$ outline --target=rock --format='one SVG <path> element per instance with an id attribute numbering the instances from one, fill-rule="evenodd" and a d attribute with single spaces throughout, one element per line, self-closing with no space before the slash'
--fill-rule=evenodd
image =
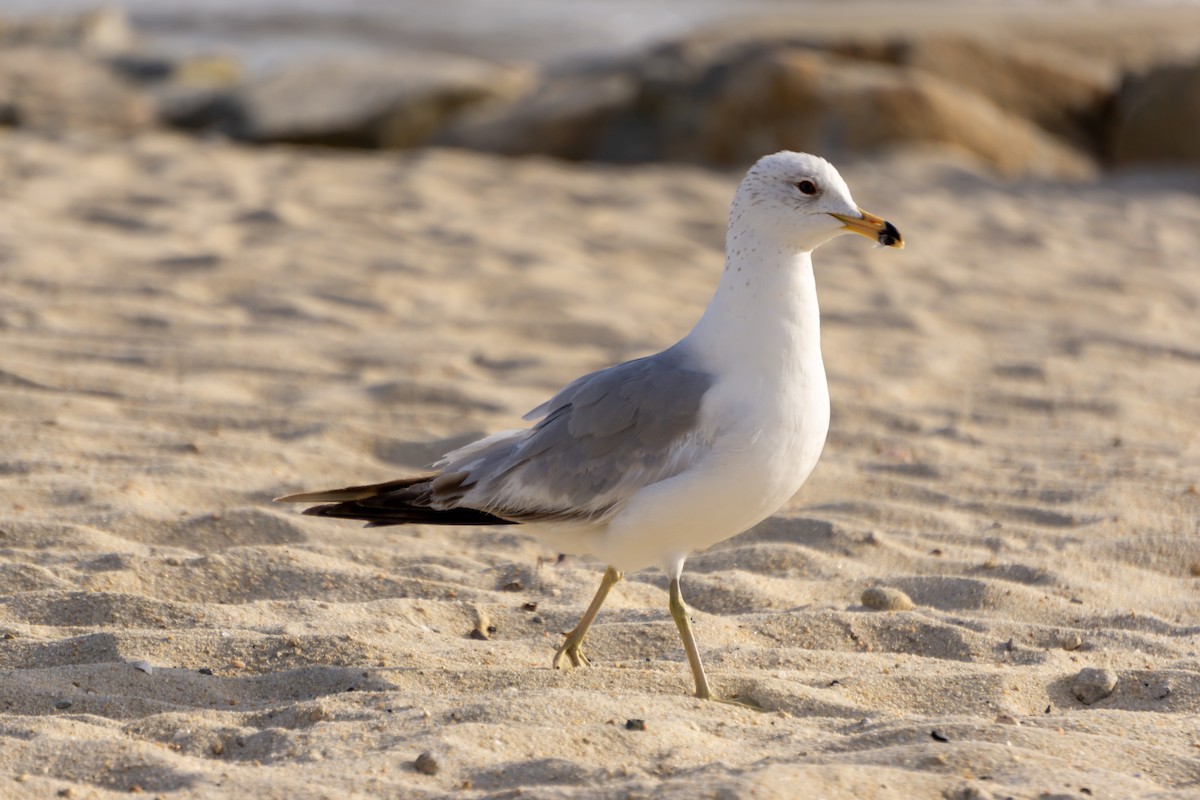
<path id="1" fill-rule="evenodd" d="M 1083 668 L 1072 681 L 1072 693 L 1082 703 L 1090 705 L 1111 695 L 1117 685 L 1118 679 L 1117 675 L 1109 669 Z"/>
<path id="2" fill-rule="evenodd" d="M 877 610 L 895 611 L 912 610 L 916 605 L 907 594 L 898 589 L 883 587 L 874 587 L 865 589 L 861 596 L 862 605 L 868 609 Z"/>
<path id="3" fill-rule="evenodd" d="M 622 61 L 570 68 L 544 75 L 534 90 L 505 105 L 496 104 L 458 118 L 434 139 L 437 144 L 470 148 L 509 155 L 541 154 L 577 160 L 601 157 L 606 151 L 610 130 L 630 114 L 638 94 L 638 78 Z M 647 151 L 646 161 L 655 155 Z"/>
<path id="4" fill-rule="evenodd" d="M 1162 679 L 1143 680 L 1138 687 L 1138 693 L 1140 696 L 1147 697 L 1154 700 L 1164 700 L 1171 696 L 1172 690 L 1169 681 Z"/>
<path id="5" fill-rule="evenodd" d="M 168 83 L 156 89 L 155 96 L 158 118 L 164 124 L 185 130 L 200 131 L 218 129 L 229 124 L 230 120 L 237 118 L 240 110 L 232 91 L 218 87 L 193 86 Z"/>
<path id="6" fill-rule="evenodd" d="M 440 770 L 440 764 L 436 759 L 428 750 L 418 755 L 414 762 L 414 767 L 417 772 L 427 775 L 436 775 Z"/>
<path id="7" fill-rule="evenodd" d="M 170 73 L 168 77 L 175 85 L 194 87 L 231 87 L 244 78 L 241 64 L 230 57 L 218 55 L 198 55 L 172 61 Z"/>
<path id="8" fill-rule="evenodd" d="M 453 117 L 469 107 L 519 92 L 529 80 L 525 70 L 494 65 L 474 59 L 436 54 L 411 53 L 380 60 L 365 59 L 303 64 L 246 83 L 227 100 L 228 111 L 217 127 L 233 137 L 256 142 L 280 142 L 378 148 L 402 148 L 423 145 Z"/>
<path id="9" fill-rule="evenodd" d="M 162 56 L 149 55 L 141 53 L 128 53 L 115 56 L 107 60 L 107 64 L 116 74 L 125 79 L 137 82 L 155 82 L 169 79 L 174 69 L 174 64 L 169 58 Z"/>
<path id="10" fill-rule="evenodd" d="M 1140 75 L 1128 77 L 1119 91 L 1116 106 L 1111 159 L 1119 166 L 1139 163 L 1170 162 L 1200 165 L 1200 60 L 1186 64 L 1162 66 Z"/>
<path id="11" fill-rule="evenodd" d="M 25 47 L 0 49 L 0 107 L 5 124 L 44 131 L 78 129 L 124 134 L 155 127 L 156 119 L 154 104 L 149 94 L 123 81 L 104 64 L 81 53 L 65 50 Z"/>
<path id="12" fill-rule="evenodd" d="M 191 130 L 205 130 L 215 128 L 232 119 L 238 111 L 234 97 L 242 72 L 240 64 L 229 58 L 221 56 L 197 56 L 180 59 L 137 53 L 118 56 L 106 60 L 109 67 L 124 79 L 145 88 L 153 99 L 157 120 L 169 126 Z"/>
<path id="13" fill-rule="evenodd" d="M 1070 651 L 1078 650 L 1082 646 L 1083 641 L 1080 635 L 1075 632 L 1068 631 L 1060 634 L 1058 641 L 1059 645 L 1063 650 Z"/>
<path id="14" fill-rule="evenodd" d="M 177 59 L 165 56 L 140 53 L 126 53 L 109 58 L 105 61 L 111 69 L 123 78 L 143 84 L 170 83 L 177 86 L 192 87 L 231 87 L 242 78 L 241 65 L 226 56 L 200 56 Z"/>
<path id="15" fill-rule="evenodd" d="M 1114 69 L 1099 61 L 1090 61 L 1057 48 L 1029 44 L 1015 38 L 991 39 L 963 36 L 935 35 L 891 40 L 886 45 L 866 48 L 853 42 L 832 44 L 830 49 L 838 54 L 869 58 L 921 71 L 973 92 L 1007 113 L 1029 121 L 1071 143 L 1098 155 L 1103 145 L 1101 133 L 1118 78 Z"/>
<path id="16" fill-rule="evenodd" d="M 835 159 L 879 150 L 898 144 L 940 145 L 974 154 L 1006 175 L 1031 174 L 1076 177 L 1090 176 L 1094 168 L 1087 157 L 1056 141 L 1024 119 L 1008 114 L 981 96 L 916 70 L 902 70 L 791 47 L 756 58 L 732 72 L 728 80 L 714 90 L 710 112 L 697 120 L 696 136 L 690 138 L 710 160 L 729 163 L 752 161 L 752 154 L 785 148 L 822 152 Z M 686 141 L 677 135 L 671 141 Z"/>
<path id="17" fill-rule="evenodd" d="M 487 114 L 460 118 L 437 138 L 437 142 L 509 154 L 538 152 L 568 158 L 629 162 L 667 160 L 729 165 L 750 163 L 763 153 L 786 148 L 822 153 L 833 159 L 864 154 L 900 144 L 941 145 L 976 155 L 1006 175 L 1033 174 L 1061 177 L 1087 177 L 1095 171 L 1091 159 L 1016 114 L 1008 112 L 981 95 L 919 69 L 840 56 L 805 43 L 754 40 L 727 42 L 699 39 L 673 43 L 638 58 L 596 62 L 568 72 L 547 73 L 535 91 L 513 102 L 493 106 Z M 1038 105 L 1049 115 L 1051 104 Z"/>
<path id="18" fill-rule="evenodd" d="M 114 8 L 108 8 L 79 13 L 58 14 L 0 21 L 0 46 L 30 46 L 40 48 L 60 48 L 98 53 L 115 53 L 128 51 L 136 45 L 136 37 L 124 11 Z"/>

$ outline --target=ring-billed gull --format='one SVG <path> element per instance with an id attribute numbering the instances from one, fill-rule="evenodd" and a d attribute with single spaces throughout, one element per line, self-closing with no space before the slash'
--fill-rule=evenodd
<path id="1" fill-rule="evenodd" d="M 699 698 L 713 699 L 680 590 L 680 576 L 687 555 L 747 530 L 779 509 L 801 486 L 817 463 L 828 432 L 830 406 L 819 338 L 819 315 L 811 251 L 844 232 L 862 234 L 888 247 L 904 246 L 894 225 L 857 208 L 839 172 L 821 157 L 785 151 L 761 158 L 741 181 L 731 205 L 724 268 L 717 291 L 698 323 L 682 340 L 664 351 L 582 376 L 526 415 L 533 427 L 494 434 L 445 455 L 430 473 L 372 485 L 290 495 L 279 501 L 320 503 L 303 513 L 367 521 L 372 527 L 413 523 L 459 525 L 526 524 L 561 552 L 593 554 L 608 565 L 596 595 L 553 659 L 554 667 L 586 665 L 581 642 L 609 592 L 625 571 L 660 565 L 669 577 L 669 608 L 683 642 Z"/>

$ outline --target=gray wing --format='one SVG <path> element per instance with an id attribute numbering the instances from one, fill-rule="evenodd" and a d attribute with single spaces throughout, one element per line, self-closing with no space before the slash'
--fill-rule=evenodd
<path id="1" fill-rule="evenodd" d="M 442 470 L 431 486 L 436 507 L 469 507 L 517 521 L 582 519 L 599 520 L 614 512 L 640 488 L 679 474 L 707 451 L 710 444 L 697 429 L 701 400 L 713 383 L 712 376 L 696 366 L 678 346 L 658 354 L 617 365 L 579 378 L 526 416 L 543 419 L 529 430 L 505 432 L 482 440 L 447 455 L 438 465 Z"/>

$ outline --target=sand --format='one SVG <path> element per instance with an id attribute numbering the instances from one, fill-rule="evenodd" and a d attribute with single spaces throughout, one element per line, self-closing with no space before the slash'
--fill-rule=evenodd
<path id="1" fill-rule="evenodd" d="M 154 134 L 122 143 L 4 133 L 0 147 L 0 796 L 588 798 L 1142 798 L 1200 793 L 1200 269 L 1200 175 L 1129 173 L 1087 184 L 999 183 L 971 162 L 911 151 L 842 168 L 860 204 L 898 224 L 909 246 L 898 253 L 847 236 L 817 254 L 834 422 L 823 460 L 807 485 L 776 518 L 690 559 L 683 584 L 715 690 L 761 704 L 765 712 L 696 701 L 657 569 L 631 575 L 613 593 L 590 637 L 591 669 L 553 672 L 550 657 L 593 593 L 603 565 L 558 554 L 519 529 L 381 529 L 304 517 L 269 500 L 286 492 L 399 476 L 476 434 L 503 428 L 580 372 L 657 350 L 685 333 L 704 307 L 721 267 L 724 217 L 737 176 L 687 167 L 604 168 L 436 151 L 381 156 L 256 149 Z M 1088 705 L 1075 698 L 1078 674 L 1108 669 L 1116 689 Z M 863 606 L 864 590 L 901 589 L 916 607 L 898 612 Z"/>

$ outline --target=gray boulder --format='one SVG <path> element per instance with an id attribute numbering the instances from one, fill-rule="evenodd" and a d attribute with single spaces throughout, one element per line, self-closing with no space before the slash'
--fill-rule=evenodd
<path id="1" fill-rule="evenodd" d="M 977 94 L 1008 114 L 1028 121 L 1089 153 L 1100 154 L 1103 144 L 1103 133 L 1113 94 L 1119 81 L 1119 70 L 1109 62 L 1088 59 L 1064 49 L 1028 43 L 1015 38 L 983 38 L 960 35 L 933 35 L 891 40 L 875 46 L 858 42 L 836 42 L 828 49 L 841 55 L 877 60 L 920 71 Z"/>
<path id="2" fill-rule="evenodd" d="M 903 144 L 938 145 L 972 153 L 1004 173 L 1081 177 L 1092 173 L 1093 161 L 1017 114 L 1010 113 L 982 95 L 919 69 L 842 56 L 805 42 L 722 41 L 702 38 L 670 44 L 636 60 L 615 60 L 547 74 L 534 92 L 490 111 L 488 117 L 459 118 L 435 140 L 442 143 L 504 153 L 545 153 L 567 158 L 621 161 L 679 160 L 715 164 L 746 164 L 762 153 L 785 148 L 821 152 L 833 158 L 857 155 Z"/>
<path id="3" fill-rule="evenodd" d="M 364 59 L 299 65 L 246 83 L 221 101 L 226 106 L 220 128 L 233 137 L 256 142 L 281 142 L 379 148 L 401 148 L 421 145 L 467 107 L 512 95 L 524 89 L 529 79 L 524 69 L 498 66 L 470 58 L 424 53 L 411 53 L 386 59 Z"/>
<path id="4" fill-rule="evenodd" d="M 898 145 L 937 145 L 971 153 L 1005 174 L 1034 174 L 1081 178 L 1094 170 L 1090 158 L 1055 139 L 1032 122 L 1008 112 L 977 93 L 917 69 L 901 69 L 844 58 L 817 51 L 795 48 L 768 53 L 742 65 L 710 91 L 706 110 L 687 125 L 696 134 L 688 139 L 666 137 L 663 144 L 672 150 L 697 149 L 704 160 L 744 164 L 754 154 L 784 147 L 828 153 L 835 157 L 861 154 Z"/>
<path id="5" fill-rule="evenodd" d="M 641 158 L 632 158 L 624 151 L 612 152 L 613 134 L 631 114 L 639 92 L 640 79 L 633 69 L 619 62 L 569 67 L 548 73 L 528 92 L 507 103 L 492 103 L 456 117 L 431 141 L 437 144 L 514 155 L 541 154 L 567 159 L 653 160 L 658 154 L 648 148 Z M 628 146 L 636 149 L 636 142 L 628 141 Z"/>
<path id="6" fill-rule="evenodd" d="M 43 131 L 78 130 L 124 134 L 154 127 L 156 123 L 155 106 L 150 96 L 120 78 L 102 62 L 72 50 L 22 46 L 0 49 L 0 124 Z"/>
<path id="7" fill-rule="evenodd" d="M 1200 166 L 1200 60 L 1187 64 L 1167 65 L 1127 78 L 1118 94 L 1112 145 L 1112 160 L 1117 164 L 1179 162 Z"/>
<path id="8" fill-rule="evenodd" d="M 125 13 L 118 9 L 110 8 L 77 13 L 68 13 L 0 20 L 0 46 L 15 47 L 60 48 L 102 54 L 122 53 L 133 49 L 137 45 L 136 36 Z"/>

